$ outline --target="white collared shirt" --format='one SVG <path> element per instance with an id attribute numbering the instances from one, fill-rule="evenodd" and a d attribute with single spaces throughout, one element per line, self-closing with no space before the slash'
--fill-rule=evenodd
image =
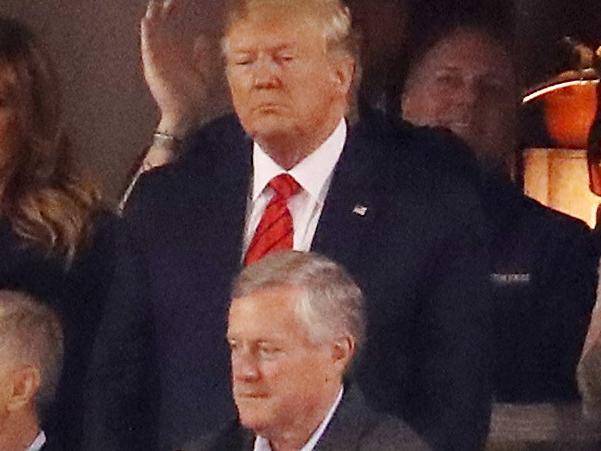
<path id="1" fill-rule="evenodd" d="M 303 251 L 309 251 L 311 246 L 331 181 L 334 169 L 343 149 L 346 138 L 347 128 L 345 120 L 342 118 L 335 130 L 317 149 L 302 160 L 288 172 L 271 159 L 255 141 L 253 148 L 253 166 L 252 189 L 248 202 L 242 256 L 245 255 L 257 227 L 266 208 L 274 193 L 268 184 L 271 179 L 283 173 L 288 173 L 298 182 L 302 189 L 288 200 L 288 206 L 294 224 L 293 249 Z"/>
<path id="2" fill-rule="evenodd" d="M 46 442 L 46 437 L 44 431 L 40 431 L 32 443 L 25 451 L 40 451 L 45 444 Z"/>
<path id="3" fill-rule="evenodd" d="M 339 405 L 343 395 L 344 388 L 341 386 L 336 399 L 324 419 L 305 444 L 299 451 L 312 451 L 315 447 L 325 431 Z M 258 435 L 255 439 L 253 451 L 272 451 L 269 440 Z"/>

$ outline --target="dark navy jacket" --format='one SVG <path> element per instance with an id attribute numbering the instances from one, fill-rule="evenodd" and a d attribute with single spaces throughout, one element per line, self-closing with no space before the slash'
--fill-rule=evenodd
<path id="1" fill-rule="evenodd" d="M 499 178 L 487 182 L 484 193 L 487 214 L 494 229 L 491 253 L 493 264 L 491 275 L 495 308 L 495 360 L 494 383 L 495 399 L 504 402 L 551 402 L 577 399 L 578 395 L 575 377 L 578 362 L 595 300 L 599 254 L 593 235 L 587 225 L 581 221 L 546 207 L 523 194 L 508 182 Z"/>
<path id="2" fill-rule="evenodd" d="M 487 231 L 475 189 L 451 171 L 442 170 L 430 157 L 454 151 L 456 144 L 432 131 L 359 125 L 351 128 L 341 157 L 337 165 L 311 249 L 337 260 L 349 270 L 366 293 L 369 320 L 367 346 L 356 376 L 371 406 L 402 417 L 439 450 L 480 450 L 488 430 L 491 391 L 488 378 L 491 341 L 491 310 L 488 276 Z M 225 117 L 204 128 L 191 139 L 189 150 L 178 162 L 143 176 L 133 193 L 126 212 L 128 238 L 119 247 L 119 268 L 111 301 L 100 330 L 88 398 L 87 449 L 146 449 L 155 444 L 157 430 L 165 450 L 180 447 L 200 434 L 222 426 L 234 412 L 230 391 L 229 357 L 225 339 L 230 283 L 240 269 L 243 231 L 251 173 L 252 144 L 234 117 Z M 156 383 L 160 384 L 159 394 L 150 400 Z M 159 402 L 160 412 L 152 410 Z"/>

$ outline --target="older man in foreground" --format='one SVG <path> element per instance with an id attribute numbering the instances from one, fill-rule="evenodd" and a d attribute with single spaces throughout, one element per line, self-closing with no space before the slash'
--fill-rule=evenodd
<path id="1" fill-rule="evenodd" d="M 342 268 L 326 258 L 310 253 L 286 251 L 273 254 L 243 270 L 235 282 L 229 314 L 227 337 L 231 353 L 233 392 L 240 419 L 215 436 L 188 449 L 195 450 L 282 450 L 287 449 L 318 450 L 429 450 L 412 430 L 395 418 L 377 414 L 368 408 L 359 389 L 347 379 L 343 380 L 363 342 L 365 325 L 362 292 Z"/>
<path id="2" fill-rule="evenodd" d="M 494 357 L 493 386 L 495 401 L 524 403 L 568 401 L 578 399 L 575 373 L 594 302 L 599 253 L 590 230 L 584 222 L 547 207 L 528 197 L 511 181 L 509 160 L 517 147 L 519 94 L 518 71 L 512 53 L 513 43 L 511 30 L 474 18 L 457 18 L 431 28 L 429 34 L 419 29 L 423 42 L 417 48 L 410 65 L 402 100 L 403 118 L 419 125 L 447 127 L 467 142 L 479 164 L 487 215 L 490 221 L 494 238 L 491 249 L 493 257 L 490 277 L 493 285 L 494 319 Z"/>

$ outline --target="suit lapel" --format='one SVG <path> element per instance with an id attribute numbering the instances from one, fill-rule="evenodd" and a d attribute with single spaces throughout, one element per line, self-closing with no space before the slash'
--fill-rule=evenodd
<path id="1" fill-rule="evenodd" d="M 349 451 L 353 449 L 357 449 L 365 429 L 367 420 L 366 416 L 367 408 L 362 395 L 352 384 L 346 384 L 343 398 L 327 428 L 315 447 L 314 451 Z"/>
<path id="2" fill-rule="evenodd" d="M 344 264 L 354 261 L 356 254 L 360 251 L 363 237 L 370 228 L 378 209 L 375 200 L 373 180 L 375 176 L 374 158 L 370 158 L 370 149 L 356 131 L 350 129 L 342 155 L 336 167 L 311 249 L 328 256 Z"/>
<path id="3" fill-rule="evenodd" d="M 242 427 L 238 419 L 229 424 L 223 429 L 213 435 L 206 436 L 198 442 L 191 445 L 186 449 L 197 451 L 253 451 L 254 447 L 254 434 L 250 431 Z"/>

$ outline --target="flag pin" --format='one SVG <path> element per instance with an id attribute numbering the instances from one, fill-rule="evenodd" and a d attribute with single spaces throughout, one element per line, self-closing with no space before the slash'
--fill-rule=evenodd
<path id="1" fill-rule="evenodd" d="M 367 212 L 367 207 L 359 204 L 357 204 L 353 209 L 353 213 L 360 216 L 365 216 Z"/>

